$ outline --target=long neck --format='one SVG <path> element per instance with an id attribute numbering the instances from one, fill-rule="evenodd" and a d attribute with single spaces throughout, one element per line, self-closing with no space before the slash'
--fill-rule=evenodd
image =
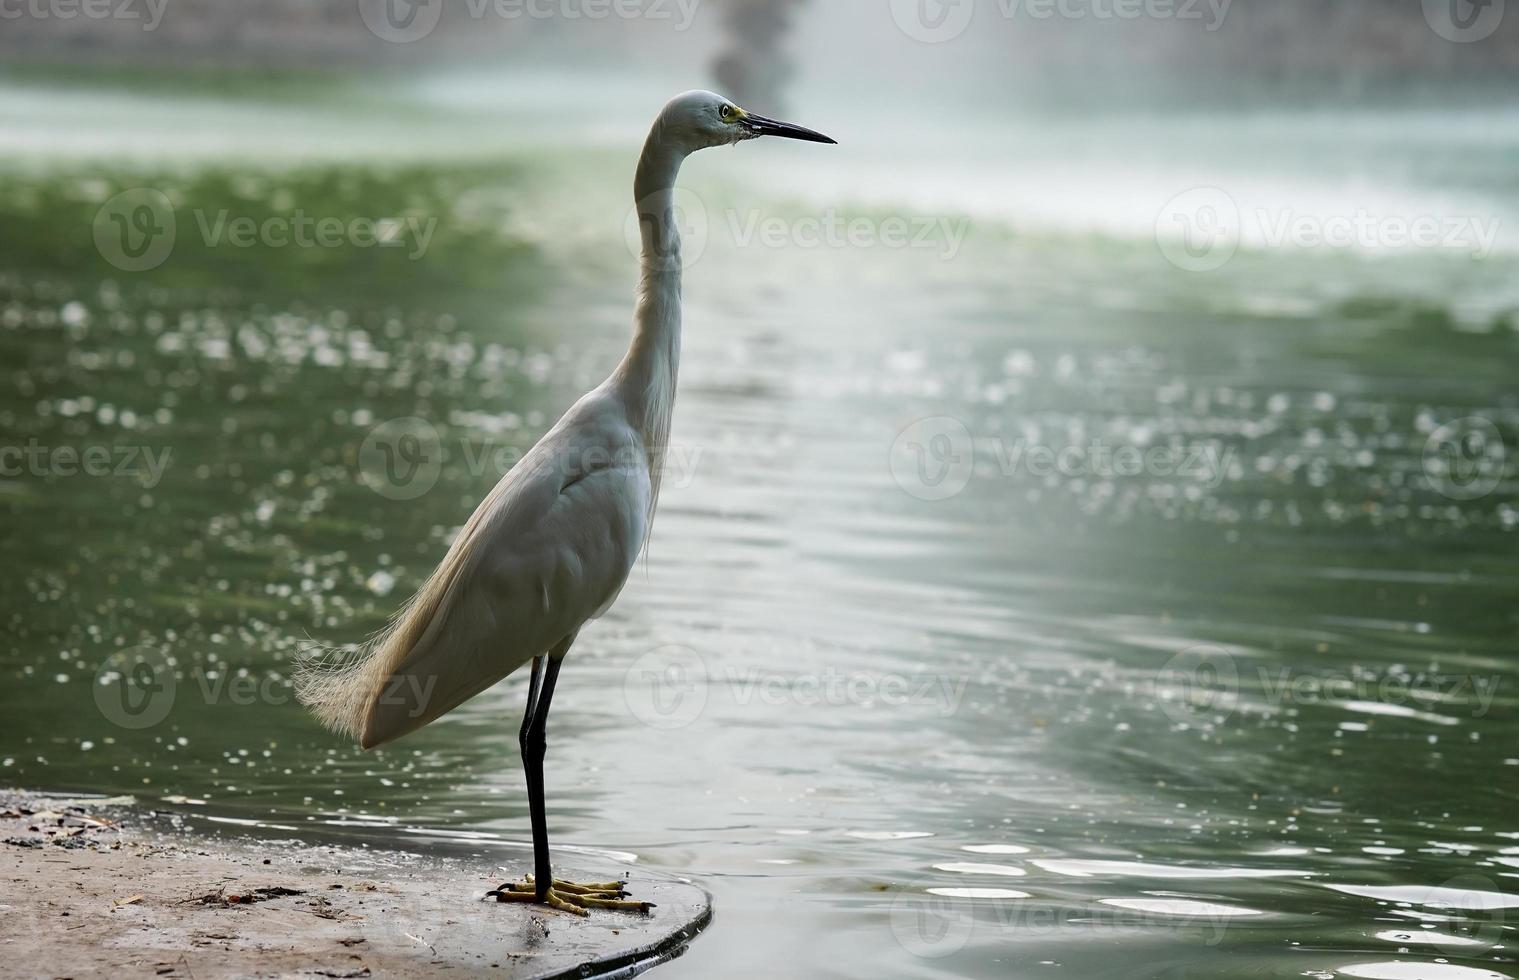
<path id="1" fill-rule="evenodd" d="M 673 207 L 673 191 L 683 154 L 661 138 L 661 129 L 657 124 L 644 148 L 635 179 L 635 196 L 642 236 L 641 266 L 632 343 L 618 371 L 634 423 L 639 426 L 650 453 L 661 454 L 665 451 L 673 406 L 681 343 L 681 244 Z"/>

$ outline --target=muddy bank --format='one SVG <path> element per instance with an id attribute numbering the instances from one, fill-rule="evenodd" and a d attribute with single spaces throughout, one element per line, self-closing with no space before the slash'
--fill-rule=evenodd
<path id="1" fill-rule="evenodd" d="M 126 800 L 69 799 L 0 790 L 0 976 L 214 977 L 295 975 L 337 977 L 488 973 L 505 977 L 627 975 L 679 955 L 710 918 L 708 896 L 694 885 L 631 867 L 577 857 L 555 871 L 584 881 L 624 877 L 633 896 L 658 904 L 649 914 L 598 911 L 585 918 L 530 906 L 496 903 L 485 892 L 526 871 L 525 857 L 511 856 L 520 868 L 482 859 L 338 846 L 312 846 L 292 840 L 226 839 L 182 831 Z"/>

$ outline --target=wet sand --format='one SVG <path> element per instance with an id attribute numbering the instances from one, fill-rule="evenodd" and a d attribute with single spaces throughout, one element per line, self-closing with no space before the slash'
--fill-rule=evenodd
<path id="1" fill-rule="evenodd" d="M 504 977 L 627 976 L 678 955 L 711 918 L 708 897 L 701 888 L 672 878 L 590 859 L 555 871 L 580 881 L 626 877 L 632 896 L 658 904 L 652 913 L 594 912 L 586 918 L 525 905 L 496 903 L 485 892 L 527 870 L 447 856 L 335 846 L 309 846 L 295 841 L 235 840 L 192 834 L 123 800 L 68 799 L 0 790 L 0 976 L 224 977 L 300 975 L 334 977 L 487 973 Z"/>

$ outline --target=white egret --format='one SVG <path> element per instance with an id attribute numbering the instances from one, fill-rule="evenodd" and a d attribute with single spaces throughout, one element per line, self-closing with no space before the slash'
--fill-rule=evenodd
<path id="1" fill-rule="evenodd" d="M 630 349 L 606 381 L 579 400 L 497 485 L 476 509 L 436 570 L 386 630 L 353 657 L 307 659 L 296 678 L 299 697 L 325 726 L 357 739 L 365 749 L 391 742 L 435 720 L 531 661 L 531 676 L 520 737 L 533 834 L 534 876 L 494 892 L 499 900 L 530 901 L 582 915 L 587 907 L 648 910 L 645 903 L 623 901 L 623 882 L 581 885 L 553 880 L 547 840 L 543 774 L 547 716 L 562 662 L 584 623 L 603 614 L 616 599 L 647 540 L 659 492 L 661 461 L 670 427 L 680 350 L 682 265 L 673 204 L 674 181 L 685 158 L 695 151 L 770 135 L 833 144 L 819 133 L 748 112 L 716 94 L 697 90 L 674 98 L 659 113 L 639 159 L 634 190 L 642 232 L 641 276 Z"/>

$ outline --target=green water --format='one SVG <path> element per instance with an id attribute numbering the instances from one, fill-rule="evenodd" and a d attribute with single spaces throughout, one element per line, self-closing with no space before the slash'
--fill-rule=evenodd
<path id="1" fill-rule="evenodd" d="M 1519 976 L 1519 259 L 1245 248 L 1222 269 L 1183 272 L 1107 210 L 1111 228 L 1017 220 L 1019 196 L 906 209 L 884 200 L 899 185 L 952 186 L 922 144 L 888 159 L 870 139 L 837 161 L 799 163 L 847 218 L 968 221 L 962 244 L 771 246 L 741 239 L 752 211 L 793 224 L 823 207 L 782 174 L 811 149 L 746 148 L 692 162 L 688 177 L 709 214 L 700 260 L 690 270 L 675 464 L 646 563 L 607 619 L 587 629 L 565 669 L 549 734 L 550 828 L 558 842 L 637 855 L 648 866 L 689 875 L 714 892 L 715 927 L 666 972 L 775 975 L 801 951 L 830 976 L 1437 977 Z M 50 96 L 59 121 L 26 119 L 0 188 L 0 782 L 130 795 L 223 818 L 422 843 L 466 835 L 499 856 L 529 834 L 516 736 L 523 681 L 512 678 L 416 736 L 371 755 L 319 731 L 291 701 L 286 678 L 302 645 L 355 642 L 384 625 L 511 459 L 608 371 L 626 343 L 633 259 L 625 245 L 626 184 L 636 138 L 615 127 L 549 140 L 495 122 L 429 122 L 431 150 L 375 142 L 416 117 L 370 101 L 294 111 L 281 125 L 207 150 L 176 126 L 210 109 L 144 99 L 100 120 L 117 135 L 79 148 L 60 135 L 90 115 L 77 93 Z M 1467 145 L 1368 153 L 1418 121 L 1364 121 L 1367 153 L 1413 199 L 1462 193 L 1507 214 L 1519 172 L 1519 130 L 1506 116 Z M 205 233 L 222 216 L 386 220 L 398 247 L 242 245 Z M 128 189 L 164 195 L 177 236 L 155 269 L 125 272 L 105 254 L 119 230 L 101 208 Z M 1292 119 L 1196 138 L 1240 168 L 1253 141 L 1278 146 Z M 1113 181 L 1167 155 L 1165 134 L 1114 164 Z M 1290 162 L 1241 170 L 1240 182 L 1303 179 Z M 1346 145 L 1321 182 L 1329 195 L 1359 155 Z M 310 137 L 323 151 L 244 153 Z M 1108 130 L 1071 126 L 1063 139 L 1102 143 Z M 424 469 L 393 426 L 423 434 Z M 1325 138 L 1322 120 L 1301 120 L 1302 143 Z"/>

